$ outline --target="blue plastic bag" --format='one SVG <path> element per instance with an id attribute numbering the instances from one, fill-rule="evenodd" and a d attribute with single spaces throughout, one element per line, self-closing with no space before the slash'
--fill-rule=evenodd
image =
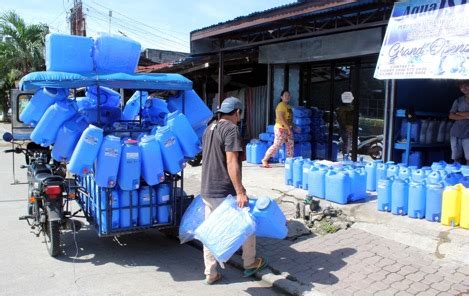
<path id="1" fill-rule="evenodd" d="M 181 244 L 185 243 L 194 239 L 195 234 L 195 230 L 201 225 L 205 218 L 205 205 L 201 196 L 202 195 L 198 195 L 191 203 L 186 210 L 181 220 L 179 228 L 179 237 Z"/>
<path id="2" fill-rule="evenodd" d="M 228 196 L 211 214 L 208 219 L 203 222 L 195 231 L 195 238 L 201 241 L 209 250 L 213 255 L 217 261 L 224 263 L 244 244 L 248 237 L 255 233 L 256 227 L 255 222 L 250 213 L 248 207 L 238 209 L 236 201 L 232 196 Z"/>

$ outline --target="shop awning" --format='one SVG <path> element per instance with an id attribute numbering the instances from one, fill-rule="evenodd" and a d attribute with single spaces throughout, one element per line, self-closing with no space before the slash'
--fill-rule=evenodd
<path id="1" fill-rule="evenodd" d="M 469 79 L 469 3 L 465 0 L 410 0 L 395 3 L 382 46 L 374 76 L 378 79 L 409 79 L 420 78 L 443 79 Z"/>

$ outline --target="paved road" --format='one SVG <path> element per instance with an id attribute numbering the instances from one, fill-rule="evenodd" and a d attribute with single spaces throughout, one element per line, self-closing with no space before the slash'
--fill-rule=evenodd
<path id="1" fill-rule="evenodd" d="M 155 231 L 122 237 L 117 240 L 112 238 L 99 238 L 94 230 L 86 226 L 76 234 L 76 246 L 74 240 L 73 233 L 69 232 L 63 235 L 64 255 L 57 259 L 49 257 L 41 238 L 37 238 L 30 232 L 26 222 L 18 221 L 18 216 L 23 215 L 25 208 L 24 196 L 26 192 L 26 185 L 11 186 L 12 179 L 10 155 L 3 154 L 4 144 L 0 144 L 0 230 L 2 237 L 0 244 L 0 295 L 218 295 L 280 295 L 275 290 L 260 281 L 243 278 L 241 271 L 227 265 L 223 271 L 224 279 L 219 285 L 207 286 L 202 284 L 203 274 L 203 263 L 201 251 L 188 245 L 180 245 L 177 241 L 168 239 Z M 17 175 L 24 181 L 24 170 Z"/>

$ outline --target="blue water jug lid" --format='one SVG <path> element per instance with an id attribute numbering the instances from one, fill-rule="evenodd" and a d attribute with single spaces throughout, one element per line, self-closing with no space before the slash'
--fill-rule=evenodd
<path id="1" fill-rule="evenodd" d="M 259 210 L 264 210 L 270 205 L 271 199 L 267 197 L 259 197 L 256 202 L 256 208 Z"/>
<path id="2" fill-rule="evenodd" d="M 123 142 L 126 144 L 131 144 L 133 145 L 138 143 L 138 141 L 133 139 L 128 139 Z"/>

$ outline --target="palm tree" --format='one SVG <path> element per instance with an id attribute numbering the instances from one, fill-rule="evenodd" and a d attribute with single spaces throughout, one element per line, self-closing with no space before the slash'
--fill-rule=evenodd
<path id="1" fill-rule="evenodd" d="M 9 37 L 7 41 L 3 42 L 0 41 L 0 105 L 3 111 L 3 115 L 6 115 L 8 110 L 8 102 L 9 90 L 14 87 L 14 81 L 32 71 L 45 70 L 44 51 L 44 44 L 45 36 L 49 31 L 47 26 L 43 24 L 37 24 L 27 25 L 21 17 L 13 11 L 8 11 L 0 15 L 0 35 Z"/>

